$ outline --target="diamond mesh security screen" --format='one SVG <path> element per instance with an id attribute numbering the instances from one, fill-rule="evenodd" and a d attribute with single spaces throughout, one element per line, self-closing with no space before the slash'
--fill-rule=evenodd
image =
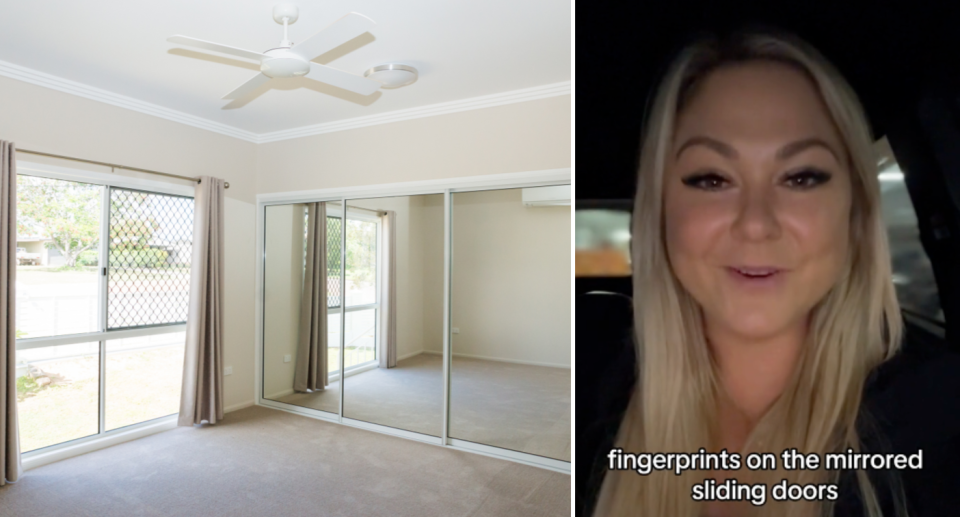
<path id="1" fill-rule="evenodd" d="M 327 217 L 327 256 L 328 308 L 333 308 L 340 307 L 341 303 L 340 263 L 341 261 L 341 238 L 342 220 L 337 217 Z"/>
<path id="2" fill-rule="evenodd" d="M 114 329 L 186 322 L 187 317 L 192 249 L 194 199 L 191 198 L 111 188 L 110 197 L 108 292 L 107 301 L 107 328 Z"/>

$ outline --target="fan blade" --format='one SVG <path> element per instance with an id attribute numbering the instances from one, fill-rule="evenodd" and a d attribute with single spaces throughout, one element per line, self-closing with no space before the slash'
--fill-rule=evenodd
<path id="1" fill-rule="evenodd" d="M 335 22 L 309 38 L 295 45 L 290 49 L 309 61 L 329 51 L 366 32 L 377 24 L 374 21 L 358 13 L 349 13 Z"/>
<path id="2" fill-rule="evenodd" d="M 230 99 L 238 99 L 248 94 L 263 84 L 269 81 L 271 78 L 262 73 L 260 73 L 255 76 L 221 98 L 225 100 Z"/>
<path id="3" fill-rule="evenodd" d="M 379 82 L 332 68 L 327 66 L 311 62 L 308 78 L 316 80 L 340 88 L 366 96 L 371 94 L 378 90 L 381 86 Z"/>
<path id="4" fill-rule="evenodd" d="M 180 35 L 174 35 L 167 39 L 168 42 L 191 46 L 250 59 L 259 61 L 265 56 L 264 54 L 201 40 Z"/>

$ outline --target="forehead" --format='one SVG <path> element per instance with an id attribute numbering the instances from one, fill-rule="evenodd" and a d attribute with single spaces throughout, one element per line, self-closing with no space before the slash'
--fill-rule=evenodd
<path id="1" fill-rule="evenodd" d="M 734 145 L 738 140 L 779 142 L 817 136 L 839 145 L 839 136 L 826 107 L 811 79 L 800 70 L 786 64 L 769 61 L 751 61 L 723 66 L 712 72 L 697 85 L 688 103 L 679 115 L 675 132 L 677 140 L 690 136 L 703 134 L 728 141 Z"/>

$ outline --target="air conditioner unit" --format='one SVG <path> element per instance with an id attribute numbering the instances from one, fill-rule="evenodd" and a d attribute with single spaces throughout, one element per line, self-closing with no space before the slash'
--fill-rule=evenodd
<path id="1" fill-rule="evenodd" d="M 528 207 L 549 206 L 571 206 L 571 185 L 562 185 L 560 186 L 538 187 L 522 189 L 522 201 L 524 205 Z"/>

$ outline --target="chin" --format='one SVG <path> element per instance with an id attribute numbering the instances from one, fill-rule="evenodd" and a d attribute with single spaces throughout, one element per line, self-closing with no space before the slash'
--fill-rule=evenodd
<path id="1" fill-rule="evenodd" d="M 790 319 L 783 314 L 773 313 L 769 311 L 757 311 L 748 313 L 740 312 L 736 314 L 726 314 L 724 320 L 729 331 L 749 339 L 760 339 L 772 336 L 784 330 L 789 324 Z"/>

